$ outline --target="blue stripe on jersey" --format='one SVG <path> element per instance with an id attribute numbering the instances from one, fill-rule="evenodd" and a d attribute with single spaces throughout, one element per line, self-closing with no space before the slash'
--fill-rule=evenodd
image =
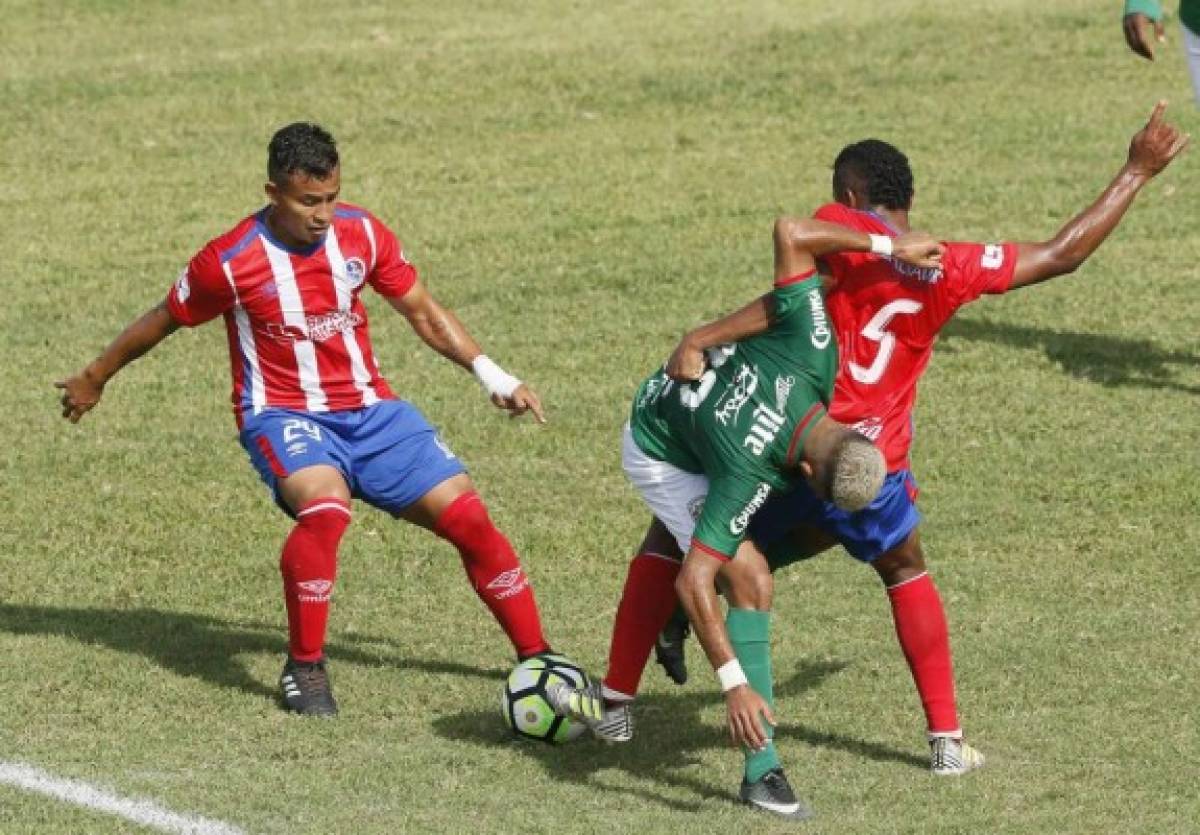
<path id="1" fill-rule="evenodd" d="M 362 210 L 339 206 L 335 208 L 335 217 L 345 219 L 360 219 L 366 217 L 367 213 Z"/>
<path id="2" fill-rule="evenodd" d="M 280 241 L 272 235 L 265 221 L 267 208 L 263 208 L 255 217 L 257 233 L 263 235 L 269 242 L 282 251 L 306 257 L 314 254 L 325 244 L 324 236 L 309 246 L 297 248 L 289 246 Z"/>
<path id="3" fill-rule="evenodd" d="M 247 231 L 245 235 L 231 248 L 220 253 L 220 259 L 222 264 L 226 263 L 231 260 L 250 245 L 258 236 L 259 232 L 257 225 Z"/>
<path id="4" fill-rule="evenodd" d="M 239 408 L 242 416 L 246 417 L 253 414 L 253 395 L 254 383 L 249 358 L 243 351 L 242 354 L 242 375 L 243 391 Z"/>

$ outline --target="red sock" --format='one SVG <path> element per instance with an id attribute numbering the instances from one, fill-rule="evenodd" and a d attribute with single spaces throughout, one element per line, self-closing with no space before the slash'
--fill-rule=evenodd
<path id="1" fill-rule="evenodd" d="M 928 731 L 932 734 L 954 734 L 960 732 L 956 706 L 952 664 L 947 625 L 941 600 L 932 578 L 924 573 L 916 578 L 888 588 L 897 635 L 909 666 L 926 714 Z"/>
<path id="2" fill-rule="evenodd" d="M 338 543 L 350 522 L 351 516 L 349 504 L 333 496 L 311 500 L 297 511 L 295 526 L 284 543 L 280 563 L 289 628 L 289 651 L 292 658 L 307 662 L 319 660 L 323 654 L 330 596 L 336 576 Z"/>
<path id="3" fill-rule="evenodd" d="M 632 698 L 637 693 L 641 677 L 657 637 L 668 622 L 678 603 L 674 583 L 682 565 L 678 560 L 650 553 L 641 553 L 631 561 L 614 624 L 607 672 L 603 683 L 606 689 Z"/>
<path id="4" fill-rule="evenodd" d="M 519 657 L 523 658 L 550 649 L 543 635 L 539 614 L 532 588 L 509 541 L 493 524 L 481 499 L 473 490 L 457 497 L 442 513 L 436 522 L 435 532 L 457 547 L 468 576 L 477 594 L 490 610 L 512 643 Z"/>

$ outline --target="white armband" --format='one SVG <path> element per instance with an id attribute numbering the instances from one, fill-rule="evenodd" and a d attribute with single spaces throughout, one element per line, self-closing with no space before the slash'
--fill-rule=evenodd
<path id="1" fill-rule="evenodd" d="M 741 685 L 748 684 L 748 680 L 739 661 L 734 658 L 716 670 L 721 686 L 723 693 Z"/>
<path id="2" fill-rule="evenodd" d="M 522 384 L 520 380 L 506 372 L 486 355 L 481 354 L 472 361 L 472 368 L 475 375 L 489 395 L 499 395 L 506 398 L 511 397 L 514 391 Z"/>
<path id="3" fill-rule="evenodd" d="M 870 242 L 870 252 L 885 256 L 889 256 L 893 254 L 893 243 L 892 238 L 886 235 L 869 234 Z"/>

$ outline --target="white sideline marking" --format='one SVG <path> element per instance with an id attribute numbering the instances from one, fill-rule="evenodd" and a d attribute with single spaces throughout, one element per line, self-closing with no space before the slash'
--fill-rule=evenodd
<path id="1" fill-rule="evenodd" d="M 244 835 L 242 830 L 219 821 L 196 816 L 192 817 L 177 814 L 149 800 L 124 798 L 80 781 L 58 778 L 42 770 L 19 763 L 0 761 L 0 783 L 49 796 L 70 803 L 121 817 L 139 824 L 166 832 L 182 835 Z"/>

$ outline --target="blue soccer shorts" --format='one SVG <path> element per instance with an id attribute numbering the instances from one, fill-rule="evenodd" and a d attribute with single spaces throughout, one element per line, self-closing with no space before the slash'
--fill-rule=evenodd
<path id="1" fill-rule="evenodd" d="M 278 494 L 278 480 L 308 466 L 329 465 L 341 471 L 353 496 L 395 516 L 443 481 L 467 471 L 416 407 L 403 400 L 385 400 L 361 409 L 327 412 L 314 412 L 272 408 L 246 418 L 239 439 L 260 476 L 275 496 L 276 503 L 291 515 Z"/>
<path id="2" fill-rule="evenodd" d="M 915 505 L 917 486 L 909 470 L 900 470 L 888 474 L 876 499 L 864 509 L 850 513 L 820 499 L 803 483 L 789 493 L 774 496 L 754 515 L 748 534 L 764 551 L 773 570 L 801 559 L 808 554 L 799 554 L 785 535 L 799 524 L 813 526 L 837 539 L 856 560 L 869 563 L 905 540 L 920 522 L 921 516 Z"/>

